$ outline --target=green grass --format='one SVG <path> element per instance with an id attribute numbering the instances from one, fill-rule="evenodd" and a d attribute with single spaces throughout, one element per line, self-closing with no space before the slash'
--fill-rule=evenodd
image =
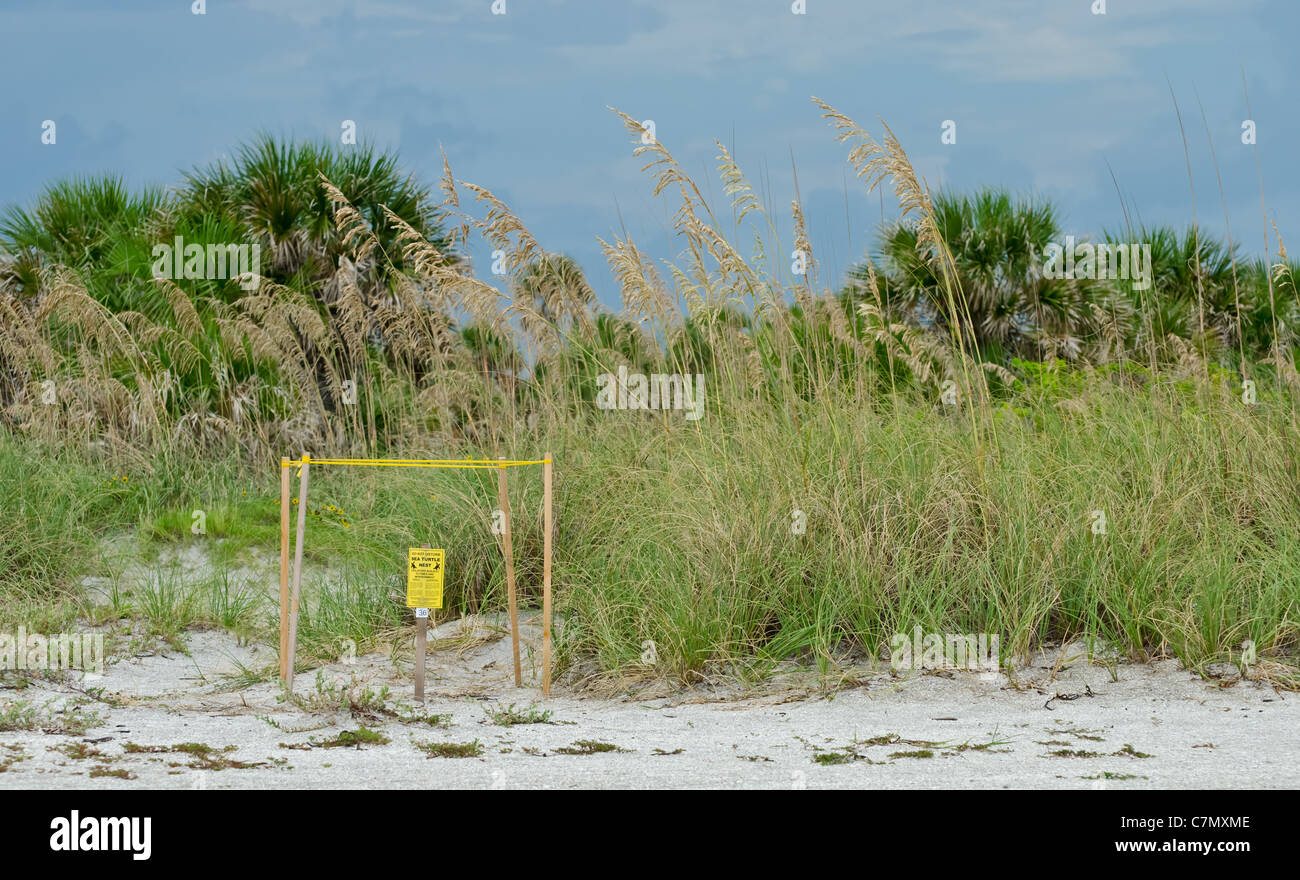
<path id="1" fill-rule="evenodd" d="M 414 743 L 415 747 L 426 754 L 427 758 L 477 758 L 482 756 L 484 752 L 484 746 L 476 739 L 470 742 L 461 743 L 445 742 Z"/>
<path id="2" fill-rule="evenodd" d="M 814 762 L 826 766 L 831 766 L 852 763 L 863 758 L 854 752 L 847 751 L 835 751 L 823 752 L 815 754 L 812 759 Z"/>
<path id="3" fill-rule="evenodd" d="M 193 770 L 221 771 L 227 769 L 250 769 L 267 766 L 265 762 L 244 762 L 232 759 L 229 755 L 237 750 L 237 746 L 232 744 L 219 748 L 203 743 L 189 742 L 168 746 L 153 746 L 127 742 L 124 746 L 124 754 L 173 754 L 187 756 L 190 762 L 185 766 Z M 168 766 L 181 767 L 180 763 L 168 762 Z"/>
<path id="4" fill-rule="evenodd" d="M 337 681 L 327 681 L 324 672 L 317 671 L 314 690 L 306 694 L 286 694 L 286 699 L 299 706 L 313 712 L 329 712 L 346 711 L 354 718 L 376 718 L 386 716 L 396 716 L 395 711 L 389 709 L 387 703 L 390 697 L 389 687 L 385 686 L 376 691 L 363 682 L 353 679 L 345 684 Z"/>
<path id="5" fill-rule="evenodd" d="M 555 748 L 555 753 L 573 756 L 582 756 L 605 753 L 625 752 L 630 750 L 623 749 L 611 743 L 588 739 L 576 740 L 571 746 Z"/>
<path id="6" fill-rule="evenodd" d="M 363 726 L 354 731 L 345 730 L 340 732 L 336 737 L 322 741 L 310 741 L 313 746 L 328 748 L 346 747 L 359 748 L 364 745 L 381 745 L 389 743 L 390 739 L 382 733 Z"/>
<path id="7" fill-rule="evenodd" d="M 397 574 L 392 570 L 364 570 L 348 565 L 334 574 L 312 578 L 312 588 L 306 594 L 299 613 L 299 654 L 301 658 L 338 662 L 354 645 L 360 653 L 374 647 L 383 636 L 389 635 L 403 624 L 406 612 Z M 271 612 L 278 617 L 278 607 Z"/>
<path id="8" fill-rule="evenodd" d="M 1300 522 L 1295 491 L 1273 487 L 1295 485 L 1297 441 L 1286 410 L 1247 410 L 1226 394 L 1200 406 L 1162 391 L 1136 394 L 1099 380 L 1084 393 L 1082 414 L 1025 401 L 1034 416 L 984 431 L 982 453 L 966 420 L 904 401 L 875 411 L 840 409 L 801 412 L 802 433 L 773 416 L 727 425 L 644 440 L 632 467 L 620 455 L 634 439 L 626 423 L 596 425 L 565 475 L 564 491 L 577 522 L 567 519 L 559 569 L 566 590 L 560 607 L 572 617 L 562 643 L 569 656 L 595 656 L 606 670 L 637 665 L 644 641 L 653 639 L 662 672 L 683 677 L 715 660 L 806 657 L 833 661 L 845 647 L 877 654 L 893 634 L 921 625 L 926 632 L 1000 633 L 1004 659 L 1013 659 L 1049 638 L 1088 637 L 1119 646 L 1135 660 L 1167 652 L 1193 665 L 1233 657 L 1247 638 L 1266 652 L 1294 655 L 1300 606 Z M 1093 535 L 1088 516 L 1096 509 L 1107 511 L 1108 534 Z M 807 511 L 807 533 L 791 534 L 790 511 Z"/>
<path id="9" fill-rule="evenodd" d="M 75 760 L 80 760 L 103 757 L 103 752 L 84 742 L 70 742 L 56 746 L 50 747 L 50 751 L 55 751 Z"/>
<path id="10" fill-rule="evenodd" d="M 16 764 L 31 758 L 31 755 L 25 752 L 19 744 L 5 744 L 0 746 L 0 774 L 9 771 Z"/>
<path id="11" fill-rule="evenodd" d="M 549 710 L 542 710 L 535 706 L 530 706 L 525 709 L 516 709 L 513 703 L 503 707 L 485 707 L 485 713 L 492 723 L 503 726 L 512 726 L 522 724 L 550 724 L 553 713 Z"/>
<path id="12" fill-rule="evenodd" d="M 88 774 L 91 778 L 106 777 L 112 777 L 127 780 L 132 780 L 137 778 L 137 776 L 124 768 L 112 768 L 106 765 L 97 765 L 92 767 Z"/>
<path id="13" fill-rule="evenodd" d="M 52 701 L 40 705 L 28 700 L 0 698 L 0 732 L 21 731 L 34 731 L 67 736 L 83 736 L 87 731 L 104 724 L 104 718 L 97 712 L 85 709 L 75 701 L 57 707 Z"/>
<path id="14" fill-rule="evenodd" d="M 0 582 L 0 625 L 9 630 L 23 623 L 30 631 L 61 632 L 76 619 L 80 577 L 95 571 L 99 556 L 97 538 L 116 519 L 125 514 L 128 526 L 138 508 L 138 488 L 109 479 L 108 474 L 76 456 L 53 456 L 38 444 L 15 441 L 6 436 L 0 439 Z"/>
<path id="15" fill-rule="evenodd" d="M 557 450 L 556 611 L 567 619 L 556 642 L 559 669 L 581 661 L 608 675 L 644 674 L 644 642 L 654 641 L 658 676 L 686 681 L 709 667 L 736 663 L 760 673 L 782 659 L 804 659 L 830 667 L 859 652 L 878 657 L 895 632 L 999 633 L 1004 664 L 1048 640 L 1086 638 L 1135 660 L 1174 655 L 1193 668 L 1240 659 L 1244 641 L 1254 641 L 1259 657 L 1295 666 L 1300 626 L 1300 496 L 1300 435 L 1280 402 L 1244 407 L 1229 386 L 1156 383 L 1136 388 L 1099 373 L 1081 375 L 1069 408 L 1029 387 L 1010 399 L 1021 415 L 999 415 L 975 432 L 967 418 L 902 394 L 875 405 L 802 404 L 788 416 L 755 404 L 701 425 L 651 431 L 634 415 L 619 413 L 566 425 L 562 437 L 513 443 L 518 455 L 536 455 L 543 442 Z M 301 662 L 337 662 L 353 642 L 361 653 L 410 630 L 401 577 L 405 549 L 426 541 L 449 550 L 445 616 L 503 607 L 504 566 L 489 526 L 496 499 L 492 476 L 476 472 L 321 469 L 313 476 L 311 500 L 347 510 L 348 524 L 309 517 L 299 648 Z M 176 509 L 173 480 L 200 482 L 213 510 L 246 509 L 253 525 L 226 524 L 217 537 L 176 533 L 177 544 L 217 541 L 274 566 L 279 535 L 267 539 L 261 511 L 239 507 L 245 491 L 258 491 L 271 514 L 276 471 L 172 460 L 156 471 L 113 484 L 114 467 L 40 453 L 25 440 L 0 443 L 0 479 L 14 500 L 0 511 L 3 607 L 10 622 L 66 627 L 87 610 L 77 578 L 96 568 L 98 541 L 134 522 L 149 543 L 157 541 L 158 510 Z M 273 576 L 262 594 L 236 585 L 227 572 L 193 584 L 166 567 L 122 594 L 119 611 L 169 639 L 194 626 L 220 626 L 274 645 L 277 635 Z M 522 605 L 536 606 L 540 581 L 540 474 L 524 468 L 511 473 L 515 552 Z M 79 495 L 47 488 L 55 473 L 73 481 Z M 791 533 L 793 509 L 807 513 L 805 534 Z M 1106 511 L 1106 534 L 1092 533 L 1093 510 Z"/>

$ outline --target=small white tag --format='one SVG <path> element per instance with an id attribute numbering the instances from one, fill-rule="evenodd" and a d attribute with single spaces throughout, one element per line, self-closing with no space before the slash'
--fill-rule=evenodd
<path id="1" fill-rule="evenodd" d="M 423 619 L 428 618 L 429 614 L 429 608 L 416 608 L 415 611 L 415 615 L 417 619 Z"/>

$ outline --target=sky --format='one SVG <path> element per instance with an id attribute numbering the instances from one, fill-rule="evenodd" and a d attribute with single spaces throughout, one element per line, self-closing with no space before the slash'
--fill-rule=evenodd
<path id="1" fill-rule="evenodd" d="M 837 284 L 872 244 L 881 221 L 896 215 L 891 192 L 868 194 L 809 96 L 818 95 L 876 135 L 887 122 L 931 190 L 999 187 L 1053 201 L 1066 234 L 1093 235 L 1125 227 L 1123 207 L 1146 224 L 1201 224 L 1256 256 L 1276 247 L 1271 224 L 1300 242 L 1299 54 L 1294 50 L 1300 5 L 1290 0 L 750 0 L 206 0 L 199 15 L 192 0 L 0 0 L 0 206 L 29 205 L 44 186 L 67 176 L 112 173 L 133 185 L 177 183 L 181 172 L 227 155 L 257 132 L 339 143 L 345 119 L 355 122 L 358 138 L 398 152 L 403 166 L 433 187 L 445 152 L 456 177 L 486 187 L 512 207 L 545 249 L 575 257 L 606 304 L 617 305 L 618 294 L 596 238 L 627 234 L 657 261 L 677 257 L 683 244 L 671 234 L 672 203 L 651 196 L 652 182 L 612 107 L 653 123 L 656 137 L 724 210 L 715 138 L 731 150 L 768 205 L 782 242 L 791 249 L 790 200 L 801 196 L 822 284 Z M 468 251 L 480 276 L 489 276 L 490 246 L 476 241 Z M 46 119 L 57 123 L 55 144 L 41 142 Z M 1247 119 L 1253 120 L 1257 143 L 1242 143 Z"/>

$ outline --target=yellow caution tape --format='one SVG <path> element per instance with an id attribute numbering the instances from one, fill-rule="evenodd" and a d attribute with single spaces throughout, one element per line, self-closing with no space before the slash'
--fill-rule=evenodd
<path id="1" fill-rule="evenodd" d="M 503 460 L 481 459 L 446 460 L 390 459 L 314 459 L 305 454 L 301 460 L 282 459 L 281 467 L 300 467 L 305 463 L 323 465 L 364 466 L 458 468 L 492 469 L 552 463 L 553 459 L 531 460 Z"/>

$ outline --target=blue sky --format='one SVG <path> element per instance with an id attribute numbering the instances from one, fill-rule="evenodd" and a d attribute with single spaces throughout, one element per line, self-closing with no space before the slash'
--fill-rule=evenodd
<path id="1" fill-rule="evenodd" d="M 877 115 L 891 126 L 931 188 L 998 186 L 1056 201 L 1067 233 L 1088 234 L 1123 226 L 1119 194 L 1146 223 L 1188 224 L 1194 207 L 1202 224 L 1222 234 L 1225 214 L 1205 126 L 1212 136 L 1232 234 L 1247 252 L 1263 254 L 1265 232 L 1255 148 L 1241 144 L 1242 120 L 1255 119 L 1268 218 L 1300 243 L 1296 31 L 1300 21 L 1295 0 L 1106 0 L 1106 15 L 1092 14 L 1093 0 L 806 0 L 807 14 L 792 15 L 790 0 L 505 0 L 506 14 L 492 15 L 492 0 L 207 0 L 205 16 L 193 15 L 190 0 L 123 2 L 0 0 L 0 60 L 8 86 L 0 98 L 0 204 L 28 203 L 46 183 L 67 175 L 114 172 L 134 183 L 172 183 L 183 169 L 217 159 L 258 130 L 338 142 L 343 119 L 356 120 L 360 137 L 398 150 L 405 166 L 432 184 L 439 177 L 441 145 L 458 177 L 487 187 L 511 206 L 547 249 L 575 256 L 608 304 L 618 296 L 595 239 L 626 231 L 655 258 L 672 258 L 679 249 L 669 234 L 670 205 L 655 199 L 626 133 L 607 105 L 655 122 L 657 136 L 720 202 L 713 139 L 726 143 L 767 198 L 784 241 L 789 242 L 792 156 L 824 284 L 860 259 L 882 217 L 894 214 L 889 193 L 867 196 L 808 96 L 818 95 L 878 133 Z M 1181 107 L 1192 163 L 1191 188 L 1170 85 Z M 57 121 L 57 144 L 41 144 L 41 123 Z M 486 245 L 470 251 L 482 276 L 490 265 Z M 943 120 L 956 122 L 956 144 L 941 143 Z"/>

